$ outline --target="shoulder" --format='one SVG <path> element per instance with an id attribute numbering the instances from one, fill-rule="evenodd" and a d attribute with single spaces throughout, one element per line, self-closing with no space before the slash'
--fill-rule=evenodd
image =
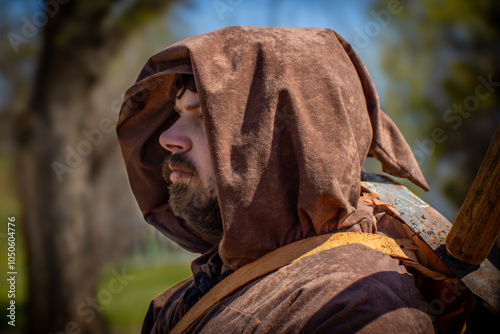
<path id="1" fill-rule="evenodd" d="M 428 306 L 416 287 L 413 278 L 398 261 L 386 255 L 359 244 L 351 244 L 323 251 L 302 259 L 280 269 L 250 284 L 212 308 L 200 320 L 205 331 L 210 332 L 210 328 L 226 329 L 232 333 L 244 332 L 250 329 L 258 333 L 306 332 L 324 332 L 349 333 L 363 331 L 372 333 L 385 332 L 395 332 L 424 333 L 433 332 L 432 322 L 427 313 Z"/>

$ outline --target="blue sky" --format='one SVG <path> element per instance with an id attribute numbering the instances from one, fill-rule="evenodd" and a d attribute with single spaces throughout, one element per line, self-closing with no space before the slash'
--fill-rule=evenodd
<path id="1" fill-rule="evenodd" d="M 201 33 L 232 25 L 279 26 L 301 26 L 331 28 L 336 30 L 343 35 L 349 33 L 348 28 L 356 24 L 360 25 L 365 21 L 367 9 L 372 2 L 371 0 L 363 0 L 354 2 L 340 1 L 308 1 L 290 0 L 286 1 L 246 0 L 212 0 L 193 0 L 184 1 L 177 5 L 174 11 L 177 18 L 184 20 L 190 24 L 190 31 L 188 35 Z"/>
<path id="2" fill-rule="evenodd" d="M 177 41 L 190 36 L 208 32 L 233 25 L 268 26 L 309 27 L 331 28 L 336 31 L 352 44 L 367 67 L 376 85 L 382 100 L 384 96 L 386 83 L 385 77 L 381 69 L 377 38 L 383 35 L 383 27 L 380 25 L 380 33 L 365 40 L 365 44 L 356 43 L 359 39 L 359 31 L 365 31 L 368 23 L 376 20 L 370 13 L 374 0 L 344 1 L 332 1 L 320 0 L 314 1 L 286 0 L 191 0 L 181 2 L 175 5 L 171 13 L 165 17 L 165 23 Z"/>

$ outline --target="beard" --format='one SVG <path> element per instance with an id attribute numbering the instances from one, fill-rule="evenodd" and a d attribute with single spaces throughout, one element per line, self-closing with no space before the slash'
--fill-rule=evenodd
<path id="1" fill-rule="evenodd" d="M 186 157 L 180 154 L 172 154 L 165 159 L 162 169 L 162 175 L 168 185 L 169 195 L 169 204 L 173 213 L 178 217 L 183 219 L 190 227 L 208 236 L 220 238 L 223 236 L 223 227 L 221 215 L 216 192 L 215 181 L 213 177 L 209 178 L 206 183 L 202 181 L 196 168 Z M 168 163 L 192 174 L 188 181 L 170 182 L 170 176 L 172 172 Z"/>

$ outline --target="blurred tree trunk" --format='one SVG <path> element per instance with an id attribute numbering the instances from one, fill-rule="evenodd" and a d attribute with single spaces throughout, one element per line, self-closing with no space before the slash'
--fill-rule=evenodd
<path id="1" fill-rule="evenodd" d="M 127 183 L 117 184 L 113 174 L 113 167 L 104 169 L 110 157 L 119 153 L 116 141 L 105 134 L 114 132 L 114 124 L 105 120 L 102 110 L 94 110 L 91 95 L 113 57 L 129 33 L 145 19 L 160 14 L 167 1 L 128 1 L 119 18 L 111 11 L 118 1 L 86 2 L 61 2 L 56 14 L 49 18 L 43 29 L 44 39 L 35 82 L 34 94 L 29 108 L 19 119 L 17 126 L 17 169 L 29 266 L 28 333 L 108 333 L 101 311 L 114 291 L 99 296 L 96 291 L 99 273 L 103 264 L 127 251 L 130 246 L 127 237 L 132 233 L 124 228 L 119 217 L 109 220 L 109 214 Z"/>

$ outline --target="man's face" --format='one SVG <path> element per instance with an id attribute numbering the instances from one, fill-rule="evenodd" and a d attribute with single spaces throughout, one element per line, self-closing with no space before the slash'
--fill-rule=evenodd
<path id="1" fill-rule="evenodd" d="M 169 185 L 170 198 L 169 203 L 175 215 L 184 219 L 189 225 L 203 233 L 218 237 L 222 236 L 222 225 L 215 187 L 214 174 L 201 108 L 197 93 L 190 90 L 181 89 L 177 96 L 174 109 L 179 115 L 179 119 L 167 130 L 160 135 L 159 142 L 164 148 L 172 153 L 164 162 L 163 171 L 163 176 Z"/>

